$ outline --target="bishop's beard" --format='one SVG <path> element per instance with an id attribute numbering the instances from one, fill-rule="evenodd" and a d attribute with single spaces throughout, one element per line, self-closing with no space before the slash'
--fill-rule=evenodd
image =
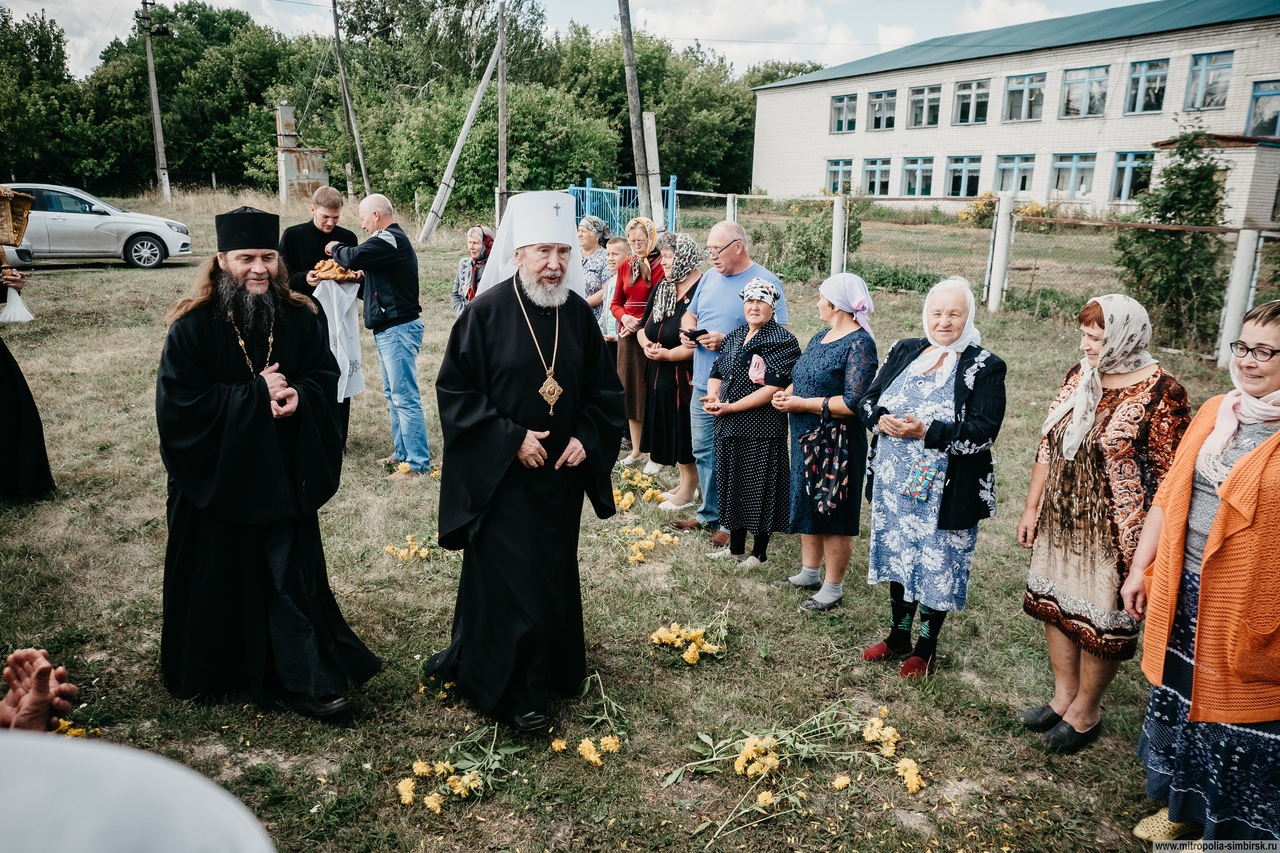
<path id="1" fill-rule="evenodd" d="M 540 277 L 527 276 L 522 269 L 517 275 L 521 288 L 530 301 L 540 308 L 556 308 L 564 305 L 568 298 L 569 291 L 563 273 L 558 281 L 550 282 Z M 527 278 L 533 278 L 532 284 L 527 282 Z"/>
<path id="2" fill-rule="evenodd" d="M 237 278 L 224 269 L 217 273 L 217 281 L 220 305 L 231 317 L 243 336 L 254 334 L 265 336 L 269 333 L 273 322 L 276 305 L 276 289 L 287 286 L 287 280 L 284 274 L 279 272 L 271 278 L 271 285 L 263 294 L 255 294 L 248 290 L 245 278 Z"/>

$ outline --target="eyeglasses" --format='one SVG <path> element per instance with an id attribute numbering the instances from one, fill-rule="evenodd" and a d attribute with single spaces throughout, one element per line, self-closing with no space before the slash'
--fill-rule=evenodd
<path id="1" fill-rule="evenodd" d="M 736 238 L 725 245 L 719 247 L 708 245 L 706 248 L 708 255 L 713 258 L 717 257 L 724 251 L 737 242 L 741 240 Z"/>
<path id="2" fill-rule="evenodd" d="M 1256 361 L 1263 362 L 1268 361 L 1276 354 L 1277 350 L 1269 347 L 1258 346 L 1252 347 L 1248 347 L 1241 340 L 1230 343 L 1229 347 L 1233 355 L 1239 358 L 1244 358 L 1251 355 Z"/>

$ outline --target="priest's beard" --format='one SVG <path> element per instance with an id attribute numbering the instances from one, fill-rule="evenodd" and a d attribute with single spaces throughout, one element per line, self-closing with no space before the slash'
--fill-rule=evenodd
<path id="1" fill-rule="evenodd" d="M 217 280 L 220 304 L 231 316 L 235 324 L 244 336 L 255 334 L 267 336 L 272 326 L 276 304 L 276 288 L 288 286 L 284 274 L 279 272 L 271 278 L 271 286 L 263 294 L 254 294 L 246 288 L 246 279 L 237 279 L 225 269 L 217 273 Z"/>
<path id="2" fill-rule="evenodd" d="M 562 306 L 567 301 L 569 292 L 562 272 L 557 275 L 551 274 L 540 276 L 531 276 L 521 267 L 518 277 L 522 289 L 531 302 L 542 308 L 556 308 Z"/>

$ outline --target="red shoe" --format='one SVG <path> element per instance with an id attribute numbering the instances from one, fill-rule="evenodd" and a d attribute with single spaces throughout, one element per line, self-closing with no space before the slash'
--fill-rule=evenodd
<path id="1" fill-rule="evenodd" d="M 901 678 L 907 679 L 914 678 L 920 678 L 932 674 L 935 667 L 935 662 L 936 658 L 931 658 L 927 661 L 922 657 L 913 655 L 907 659 L 900 670 L 899 674 Z"/>
<path id="2" fill-rule="evenodd" d="M 909 642 L 901 647 L 891 648 L 883 640 L 860 653 L 863 660 L 869 662 L 880 661 L 895 657 L 902 657 L 910 654 L 912 647 Z"/>

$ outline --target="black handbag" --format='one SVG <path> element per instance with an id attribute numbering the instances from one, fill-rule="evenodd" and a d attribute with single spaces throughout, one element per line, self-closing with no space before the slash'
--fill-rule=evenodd
<path id="1" fill-rule="evenodd" d="M 803 459 L 803 468 L 806 494 L 814 503 L 816 512 L 821 515 L 829 515 L 845 503 L 849 496 L 849 437 L 844 419 L 833 418 L 830 414 L 828 400 L 824 399 L 821 412 L 821 421 L 815 429 L 799 436 L 799 444 Z"/>

